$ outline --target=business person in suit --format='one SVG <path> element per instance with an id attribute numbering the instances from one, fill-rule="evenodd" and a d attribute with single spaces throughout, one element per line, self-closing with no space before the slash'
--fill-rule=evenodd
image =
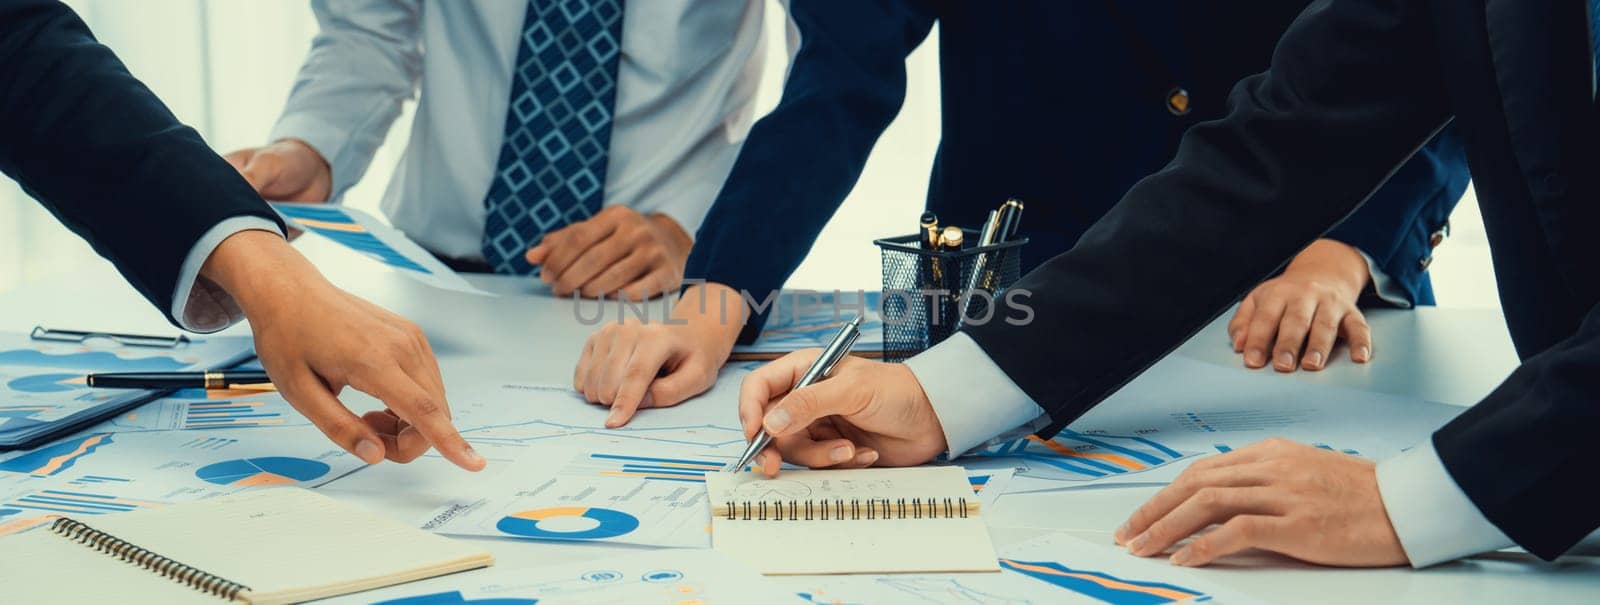
<path id="1" fill-rule="evenodd" d="M 334 441 L 368 463 L 411 460 L 433 446 L 452 462 L 473 471 L 486 465 L 452 427 L 438 369 L 423 332 L 404 319 L 334 287 L 284 240 L 282 221 L 226 162 L 211 151 L 196 132 L 184 125 L 95 38 L 73 11 L 56 0 L 0 0 L 0 169 L 109 259 L 136 289 L 179 327 L 196 332 L 214 332 L 249 317 L 259 358 L 283 396 Z M 389 410 L 356 417 L 335 398 L 345 385 L 371 394 L 389 404 Z"/>
<path id="2" fill-rule="evenodd" d="M 1138 180 L 1166 165 L 1187 127 L 1224 115 L 1226 93 L 1239 79 L 1266 69 L 1274 43 L 1306 2 L 1040 1 L 994 3 L 879 0 L 868 2 L 804 2 L 790 7 L 802 40 L 779 106 L 757 124 L 706 220 L 688 263 L 688 277 L 708 282 L 686 289 L 670 323 L 610 325 L 591 338 L 575 373 L 575 385 L 591 402 L 613 406 L 613 425 L 625 421 L 648 393 L 654 406 L 671 405 L 708 388 L 735 344 L 754 340 L 766 317 L 747 314 L 739 290 L 760 302 L 787 280 L 855 182 L 877 138 L 895 115 L 905 94 L 904 60 L 938 22 L 942 95 L 942 135 L 926 202 L 945 224 L 978 227 L 1001 201 L 1013 195 L 1028 203 L 1022 234 L 1032 240 L 1022 254 L 1025 270 L 1067 249 Z M 1318 370 L 1329 362 L 1337 336 L 1347 337 L 1354 361 L 1365 362 L 1372 356 L 1370 332 L 1356 304 L 1365 291 L 1375 303 L 1405 306 L 1434 302 L 1425 271 L 1445 222 L 1468 180 L 1458 138 L 1447 132 L 1409 163 L 1367 208 L 1312 245 L 1247 299 L 1231 327 L 1232 344 L 1248 366 Z"/>
<path id="3" fill-rule="evenodd" d="M 1138 184 L 1072 250 L 1049 261 L 1014 286 L 1034 292 L 1035 321 L 1022 328 L 999 322 L 973 327 L 900 366 L 853 360 L 817 386 L 786 394 L 794 374 L 814 353 L 785 358 L 749 377 L 740 395 L 749 433 L 763 421 L 790 458 L 813 459 L 840 433 L 892 464 L 920 463 L 945 450 L 955 455 L 1002 431 L 1025 425 L 1052 435 L 1220 313 L 1263 275 L 1349 214 L 1431 135 L 1451 122 L 1464 140 L 1490 242 L 1504 313 L 1522 364 L 1489 395 L 1409 452 L 1378 463 L 1276 440 L 1201 461 L 1135 513 L 1115 537 L 1138 555 L 1157 555 L 1201 529 L 1221 525 L 1170 555 L 1175 563 L 1201 566 L 1243 549 L 1260 548 L 1331 566 L 1428 565 L 1515 544 L 1546 560 L 1556 558 L 1600 525 L 1600 509 L 1593 504 L 1591 441 L 1600 421 L 1600 254 L 1589 233 L 1600 220 L 1600 150 L 1592 144 L 1600 132 L 1595 96 L 1600 1 L 1345 0 L 1313 4 L 1284 35 L 1268 72 L 1240 83 L 1226 118 L 1192 128 L 1170 166 Z M 989 401 L 985 416 L 954 424 L 947 409 L 976 400 Z M 1175 284 L 1189 292 L 1182 300 L 1160 295 Z M 1182 210 L 1183 228 L 1160 219 Z M 1130 272 L 1142 280 L 1113 279 Z"/>
<path id="4" fill-rule="evenodd" d="M 458 270 L 538 275 L 558 295 L 647 297 L 677 291 L 694 232 L 732 164 L 754 113 L 754 98 L 764 60 L 763 1 L 484 0 L 471 2 L 408 0 L 312 1 L 320 28 L 268 145 L 227 156 L 268 200 L 336 201 L 363 176 L 405 101 L 417 95 L 416 111 L 407 148 L 384 197 L 383 209 L 394 225 Z"/>

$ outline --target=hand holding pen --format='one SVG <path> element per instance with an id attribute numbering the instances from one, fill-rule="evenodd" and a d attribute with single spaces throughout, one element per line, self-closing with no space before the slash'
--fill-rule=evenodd
<path id="1" fill-rule="evenodd" d="M 779 473 L 780 459 L 812 468 L 857 468 L 875 465 L 898 466 L 920 464 L 946 450 L 944 432 L 915 375 L 903 364 L 881 363 L 843 354 L 832 366 L 826 380 L 812 383 L 804 380 L 829 358 L 825 350 L 811 349 L 790 354 L 752 372 L 742 383 L 739 402 L 741 421 L 748 437 L 770 436 L 768 440 L 753 440 L 748 453 L 758 462 L 762 473 L 771 478 Z"/>
<path id="2" fill-rule="evenodd" d="M 849 355 L 852 346 L 860 334 L 859 327 L 864 317 L 859 316 L 846 323 L 812 363 L 804 374 L 795 382 L 794 390 L 802 389 L 827 376 L 838 362 Z M 771 441 L 771 437 L 765 429 L 758 431 L 751 439 L 745 451 L 737 461 L 724 470 L 735 472 L 744 469 Z"/>

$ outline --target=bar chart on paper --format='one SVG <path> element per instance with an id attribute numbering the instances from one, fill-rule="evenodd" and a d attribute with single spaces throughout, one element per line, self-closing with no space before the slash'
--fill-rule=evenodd
<path id="1" fill-rule="evenodd" d="M 232 337 L 198 338 L 172 347 L 141 347 L 114 343 L 102 338 L 83 342 L 64 342 L 34 339 L 30 334 L 0 332 L 0 444 L 11 446 L 27 444 L 52 430 L 52 422 L 93 414 L 104 407 L 132 405 L 153 395 L 143 390 L 95 389 L 87 386 L 85 374 L 101 372 L 171 371 L 226 365 L 248 356 L 250 349 L 249 339 Z"/>
<path id="2" fill-rule="evenodd" d="M 639 478 L 648 481 L 661 481 L 705 484 L 705 473 L 721 471 L 727 460 L 699 460 L 683 458 L 668 458 L 602 453 L 590 453 L 587 463 L 579 462 L 577 466 L 592 468 L 599 476 Z"/>
<path id="3" fill-rule="evenodd" d="M 452 290 L 480 294 L 486 293 L 467 282 L 401 233 L 379 222 L 370 215 L 355 209 L 339 205 L 316 203 L 275 203 L 271 206 L 288 221 L 299 227 L 326 238 L 343 247 L 397 270 L 407 276 L 436 287 Z"/>
<path id="4" fill-rule="evenodd" d="M 299 413 L 278 393 L 252 391 L 185 389 L 140 406 L 111 419 L 108 424 L 117 431 L 146 430 L 180 430 L 221 429 L 284 426 L 309 424 L 309 420 Z"/>
<path id="5" fill-rule="evenodd" d="M 122 512 L 166 505 L 165 501 L 132 494 L 130 488 L 135 481 L 127 478 L 85 474 L 63 482 L 61 478 L 42 478 L 29 475 L 11 475 L 0 478 L 0 536 L 28 529 L 49 521 L 55 516 L 66 515 L 83 516 Z"/>
<path id="6" fill-rule="evenodd" d="M 14 513 L 28 513 L 70 515 L 92 515 L 130 511 L 138 509 L 162 506 L 163 503 L 147 500 L 121 497 L 111 490 L 53 489 L 42 489 L 12 498 L 0 504 L 0 520 Z"/>

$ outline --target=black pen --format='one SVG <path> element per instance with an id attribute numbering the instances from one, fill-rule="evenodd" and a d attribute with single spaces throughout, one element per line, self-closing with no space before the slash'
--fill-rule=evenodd
<path id="1" fill-rule="evenodd" d="M 128 373 L 99 373 L 86 375 L 86 386 L 103 388 L 160 389 L 231 389 L 270 390 L 270 379 L 265 371 L 210 371 L 206 372 L 150 372 Z"/>

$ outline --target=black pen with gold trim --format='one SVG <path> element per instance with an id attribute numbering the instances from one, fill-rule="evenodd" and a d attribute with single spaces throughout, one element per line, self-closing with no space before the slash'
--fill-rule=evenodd
<path id="1" fill-rule="evenodd" d="M 90 387 L 158 390 L 179 389 L 224 389 L 267 390 L 271 385 L 267 372 L 261 371 L 225 370 L 227 371 L 182 372 L 95 373 L 85 376 L 85 384 Z"/>

